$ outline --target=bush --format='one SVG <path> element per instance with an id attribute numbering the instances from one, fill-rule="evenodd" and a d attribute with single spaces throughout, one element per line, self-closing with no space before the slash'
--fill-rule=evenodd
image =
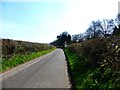
<path id="1" fill-rule="evenodd" d="M 119 71 L 120 69 L 117 67 L 120 67 L 120 63 L 119 65 L 120 61 L 120 37 L 113 37 L 111 38 L 101 38 L 89 40 L 81 43 L 77 43 L 69 46 L 69 48 L 71 51 L 76 53 L 77 55 L 87 58 L 88 62 L 90 62 L 91 66 L 95 67 L 98 66 L 102 66 L 100 67 L 107 66 L 112 69 L 115 70 Z"/>
<path id="2" fill-rule="evenodd" d="M 68 47 L 71 52 L 73 52 L 79 56 L 77 57 L 82 57 L 87 59 L 83 59 L 87 61 L 87 65 L 89 65 L 89 67 L 97 68 L 99 70 L 97 74 L 97 75 L 94 75 L 93 74 L 93 78 L 94 78 L 103 83 L 103 84 L 106 83 L 114 83 L 109 85 L 113 85 L 113 86 L 110 87 L 120 87 L 120 83 L 119 85 L 120 79 L 120 37 L 118 36 L 114 36 L 116 37 L 106 38 L 100 38 L 84 41 L 86 42 L 77 43 L 73 44 Z M 109 87 L 110 86 L 106 84 L 107 86 L 105 87 Z M 95 77 L 98 76 L 98 74 L 99 73 L 99 77 Z M 78 63 L 80 64 L 79 61 Z"/>
<path id="3" fill-rule="evenodd" d="M 28 54 L 34 52 L 38 52 L 43 50 L 47 50 L 53 48 L 53 46 L 45 44 L 37 43 L 23 41 L 19 41 L 10 39 L 2 39 L 2 53 L 3 59 L 5 57 L 9 58 L 15 55 L 16 54 Z"/>

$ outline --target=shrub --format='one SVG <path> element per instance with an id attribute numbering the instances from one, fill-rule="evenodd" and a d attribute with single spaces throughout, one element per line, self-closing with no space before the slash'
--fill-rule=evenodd
<path id="1" fill-rule="evenodd" d="M 47 50 L 53 48 L 53 46 L 45 44 L 37 43 L 23 41 L 19 41 L 10 39 L 2 39 L 2 53 L 3 59 L 5 57 L 9 58 L 15 55 L 16 54 L 28 54 L 34 52 L 38 52 L 43 50 Z"/>
<path id="2" fill-rule="evenodd" d="M 115 87 L 120 87 L 120 83 L 119 85 L 120 79 L 120 36 L 113 36 L 115 37 L 107 38 L 100 38 L 84 41 L 86 42 L 77 43 L 73 44 L 68 47 L 70 51 L 76 53 L 78 56 L 86 58 L 87 62 L 89 66 L 94 68 L 98 68 L 100 73 L 100 77 L 99 77 L 98 81 L 104 81 L 105 79 L 105 82 L 111 83 L 111 82 L 116 84 L 117 86 Z M 108 80 L 113 80 L 111 81 Z M 114 84 L 113 86 L 115 86 Z"/>
<path id="3" fill-rule="evenodd" d="M 99 66 L 104 67 L 102 66 L 107 66 L 114 70 L 119 69 L 118 67 L 120 67 L 119 65 L 120 61 L 120 37 L 113 37 L 111 38 L 101 38 L 89 40 L 81 43 L 73 44 L 69 46 L 69 49 L 77 54 L 77 55 L 87 58 L 87 59 L 93 67 Z"/>

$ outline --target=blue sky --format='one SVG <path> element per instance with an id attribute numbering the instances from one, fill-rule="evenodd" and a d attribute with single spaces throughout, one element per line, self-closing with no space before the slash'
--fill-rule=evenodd
<path id="1" fill-rule="evenodd" d="M 2 16 L 2 38 L 8 38 L 18 40 L 29 41 L 33 42 L 48 43 L 56 39 L 56 36 L 60 34 L 60 33 L 64 31 L 68 31 L 71 35 L 74 34 L 83 33 L 87 28 L 90 22 L 93 20 L 101 19 L 106 18 L 115 18 L 117 14 L 118 10 L 118 0 L 99 0 L 91 0 L 91 2 L 86 0 L 66 0 L 62 1 L 58 0 L 60 2 L 58 2 L 51 0 L 49 2 L 45 0 L 46 2 L 41 1 L 37 2 L 33 1 L 35 2 L 26 1 L 28 2 L 19 2 L 21 1 L 15 2 L 15 0 L 8 2 L 10 0 L 4 0 L 4 2 L 2 2 L 1 1 L 0 6 L 2 6 L 2 11 L 0 15 L 1 18 Z M 0 26 L 1 28 L 1 24 Z"/>

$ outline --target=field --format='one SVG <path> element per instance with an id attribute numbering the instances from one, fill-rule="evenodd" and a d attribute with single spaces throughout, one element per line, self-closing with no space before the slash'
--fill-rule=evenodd
<path id="1" fill-rule="evenodd" d="M 79 43 L 76 43 L 71 45 L 67 48 L 65 50 L 66 56 L 67 54 L 68 61 L 70 65 L 71 81 L 72 79 L 73 84 L 73 88 L 79 89 L 80 88 L 98 88 L 102 89 L 115 88 L 120 88 L 120 37 L 118 36 L 119 37 L 115 36 L 117 37 L 106 38 L 102 38 L 94 39 Z"/>
<path id="2" fill-rule="evenodd" d="M 1 65 L 2 67 L 1 66 L 0 71 L 5 72 L 3 71 L 9 70 L 9 69 L 14 67 L 18 65 L 26 62 L 40 56 L 50 52 L 54 50 L 55 48 L 53 46 L 46 44 L 34 43 L 32 42 L 20 41 L 8 39 L 2 39 L 2 61 L 1 59 L 0 64 L 3 64 Z"/>

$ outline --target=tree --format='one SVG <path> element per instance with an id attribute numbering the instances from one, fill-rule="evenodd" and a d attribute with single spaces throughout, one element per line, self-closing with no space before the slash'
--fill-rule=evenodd
<path id="1" fill-rule="evenodd" d="M 115 25 L 118 26 L 120 25 L 120 13 L 118 13 L 115 19 Z"/>
<path id="2" fill-rule="evenodd" d="M 117 35 L 116 36 L 120 35 L 120 24 L 118 29 L 116 25 L 113 32 L 113 35 Z"/>
<path id="3" fill-rule="evenodd" d="M 71 35 L 68 35 L 67 38 L 67 43 L 71 43 Z"/>
<path id="4" fill-rule="evenodd" d="M 117 17 L 115 19 L 115 26 L 113 31 L 113 35 L 120 35 L 120 13 L 118 13 Z"/>
<path id="5" fill-rule="evenodd" d="M 82 42 L 84 38 L 84 33 L 80 33 L 78 34 L 72 35 L 72 42 Z"/>
<path id="6" fill-rule="evenodd" d="M 77 42 L 75 41 L 79 40 L 79 35 L 77 34 L 73 35 L 72 36 L 72 42 Z"/>
<path id="7" fill-rule="evenodd" d="M 102 21 L 98 20 L 96 21 L 92 21 L 90 25 L 86 31 L 86 39 L 96 38 L 103 37 L 107 37 L 111 36 L 113 30 L 115 26 L 115 24 L 116 24 L 114 19 L 109 19 L 111 20 L 107 19 L 103 19 Z"/>
<path id="8" fill-rule="evenodd" d="M 101 21 L 99 20 L 95 21 L 92 21 L 90 25 L 86 31 L 86 39 L 96 38 L 101 37 L 102 37 L 101 23 Z"/>
<path id="9" fill-rule="evenodd" d="M 56 40 L 50 44 L 63 48 L 64 46 L 65 48 L 65 44 L 69 44 L 71 41 L 71 36 L 72 35 L 68 34 L 68 32 L 64 31 L 66 32 L 61 32 L 63 33 L 57 36 L 57 40 Z"/>
<path id="10" fill-rule="evenodd" d="M 102 29 L 104 33 L 103 33 L 106 38 L 107 33 L 108 34 L 111 34 L 115 26 L 115 23 L 113 19 L 108 20 L 110 19 L 103 19 L 102 28 Z"/>

